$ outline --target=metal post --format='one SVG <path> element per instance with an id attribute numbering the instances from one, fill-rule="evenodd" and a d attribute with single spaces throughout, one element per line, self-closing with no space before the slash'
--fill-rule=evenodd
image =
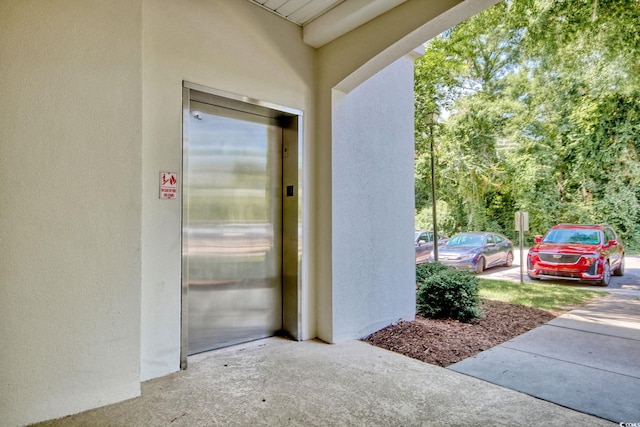
<path id="1" fill-rule="evenodd" d="M 435 171 L 434 138 L 434 133 L 433 131 L 434 121 L 437 120 L 437 115 L 433 114 L 429 123 L 430 131 L 430 138 L 431 170 L 431 190 L 432 212 L 432 217 L 433 225 L 432 229 L 433 233 L 433 256 L 435 261 L 438 261 L 438 235 L 436 211 L 436 201 L 435 178 Z"/>
<path id="2" fill-rule="evenodd" d="M 520 211 L 519 220 L 519 236 L 520 258 L 520 284 L 524 284 L 524 253 L 523 246 L 524 238 L 523 240 L 524 228 L 525 228 L 524 223 L 524 214 Z"/>

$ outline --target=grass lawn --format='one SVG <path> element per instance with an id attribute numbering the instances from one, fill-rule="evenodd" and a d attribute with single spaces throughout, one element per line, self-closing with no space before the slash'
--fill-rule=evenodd
<path id="1" fill-rule="evenodd" d="M 565 312 L 593 301 L 608 294 L 609 293 L 598 291 L 592 291 L 565 286 L 550 284 L 523 284 L 501 280 L 495 280 L 479 279 L 479 294 L 481 298 L 496 300 L 533 307 L 553 312 Z"/>

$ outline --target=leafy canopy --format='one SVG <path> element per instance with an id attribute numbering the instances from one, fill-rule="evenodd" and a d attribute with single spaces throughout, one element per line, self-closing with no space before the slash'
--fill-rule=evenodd
<path id="1" fill-rule="evenodd" d="M 451 234 L 459 230 L 476 229 L 499 231 L 514 237 L 513 217 L 517 210 L 530 212 L 530 238 L 558 222 L 611 223 L 629 247 L 640 249 L 640 11 L 638 0 L 511 0 L 505 1 L 454 27 L 426 44 L 424 56 L 415 65 L 416 212 L 418 221 L 425 221 L 433 203 L 430 192 L 430 144 L 433 138 L 435 153 L 438 209 L 446 207 L 439 229 Z M 441 119 L 435 129 L 429 128 L 428 119 L 433 112 L 440 112 Z"/>

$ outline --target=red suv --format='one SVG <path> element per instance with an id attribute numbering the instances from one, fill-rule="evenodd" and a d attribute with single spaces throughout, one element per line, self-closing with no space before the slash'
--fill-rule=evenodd
<path id="1" fill-rule="evenodd" d="M 593 225 L 559 224 L 550 229 L 541 239 L 538 235 L 535 239 L 535 244 L 529 251 L 527 259 L 527 273 L 531 279 L 549 278 L 588 281 L 593 281 L 603 286 L 608 286 L 611 275 L 622 276 L 624 272 L 624 249 L 612 227 L 605 224 Z"/>

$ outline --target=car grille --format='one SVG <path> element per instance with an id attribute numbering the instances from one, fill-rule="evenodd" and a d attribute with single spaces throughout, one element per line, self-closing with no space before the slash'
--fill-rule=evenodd
<path id="1" fill-rule="evenodd" d="M 552 276 L 556 277 L 569 278 L 580 279 L 581 277 L 580 275 L 576 273 L 572 273 L 562 272 L 550 270 L 542 270 L 539 274 L 546 276 Z"/>
<path id="2" fill-rule="evenodd" d="M 582 255 L 565 254 L 541 253 L 539 255 L 540 259 L 545 262 L 560 264 L 574 264 L 578 262 L 581 256 Z"/>

